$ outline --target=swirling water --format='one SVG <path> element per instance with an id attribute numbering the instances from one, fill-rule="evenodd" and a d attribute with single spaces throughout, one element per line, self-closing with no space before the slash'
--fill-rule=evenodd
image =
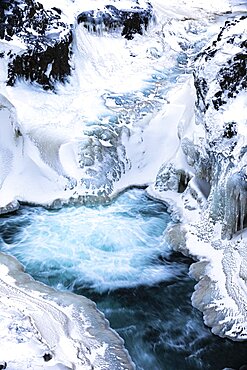
<path id="1" fill-rule="evenodd" d="M 67 207 L 57 210 L 48 210 L 35 207 L 24 207 L 13 216 L 1 216 L 0 237 L 1 250 L 17 257 L 25 266 L 25 270 L 36 279 L 61 290 L 68 289 L 78 294 L 82 294 L 94 300 L 109 320 L 111 325 L 124 338 L 126 346 L 139 370 L 165 370 L 222 369 L 228 367 L 238 368 L 247 362 L 246 344 L 233 342 L 213 336 L 209 329 L 204 326 L 200 312 L 192 307 L 190 299 L 195 282 L 190 279 L 188 271 L 191 260 L 171 251 L 165 240 L 165 230 L 171 219 L 163 203 L 149 199 L 142 189 L 133 189 L 125 192 L 108 205 Z"/>

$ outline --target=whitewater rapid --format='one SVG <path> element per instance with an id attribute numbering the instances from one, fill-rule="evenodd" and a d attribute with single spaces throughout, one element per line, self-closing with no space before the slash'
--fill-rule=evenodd
<path id="1" fill-rule="evenodd" d="M 57 288 L 73 290 L 75 286 L 84 286 L 102 292 L 113 289 L 128 288 L 138 285 L 152 285 L 173 278 L 173 266 L 168 266 L 164 269 L 162 264 L 156 263 L 158 258 L 170 253 L 169 247 L 164 240 L 164 233 L 170 219 L 165 206 L 161 203 L 156 203 L 146 197 L 143 190 L 131 190 L 114 201 L 111 205 L 94 207 L 66 207 L 53 212 L 35 208 L 26 209 L 15 217 L 3 219 L 1 227 L 1 251 L 13 255 L 25 266 L 27 272 L 34 276 L 39 271 L 36 277 L 45 283 L 52 282 L 54 274 L 62 277 L 57 281 Z"/>

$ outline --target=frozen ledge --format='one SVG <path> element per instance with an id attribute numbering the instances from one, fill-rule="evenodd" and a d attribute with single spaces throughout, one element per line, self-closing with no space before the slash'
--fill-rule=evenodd
<path id="1" fill-rule="evenodd" d="M 191 269 L 192 276 L 199 280 L 192 298 L 192 302 L 194 306 L 203 312 L 205 325 L 212 327 L 212 332 L 222 337 L 226 337 L 233 340 L 240 341 L 247 339 L 247 275 L 246 264 L 247 260 L 246 247 L 246 240 L 241 238 L 241 236 L 237 236 L 234 240 L 229 241 L 223 240 L 212 240 L 209 247 L 213 249 L 212 258 L 208 258 L 208 264 L 202 261 L 193 265 Z M 207 244 L 207 240 L 202 242 Z"/>
<path id="2" fill-rule="evenodd" d="M 168 161 L 164 162 L 158 173 L 154 184 L 149 187 L 149 194 L 153 197 L 161 199 L 167 203 L 173 216 L 179 223 L 169 229 L 167 233 L 168 241 L 173 248 L 193 258 L 196 262 L 191 266 L 190 273 L 198 282 L 192 297 L 192 304 L 202 312 L 205 324 L 212 328 L 212 333 L 238 341 L 247 340 L 247 231 L 247 172 L 246 161 L 247 157 L 246 114 L 247 110 L 245 85 L 246 75 L 243 71 L 241 61 L 246 49 L 242 40 L 246 35 L 247 18 L 245 14 L 227 20 L 217 36 L 197 57 L 194 66 L 195 77 L 196 107 L 194 113 L 183 117 L 179 124 L 173 126 L 177 130 L 179 141 L 176 152 Z M 185 102 L 194 109 L 194 102 L 185 98 Z"/>
<path id="3" fill-rule="evenodd" d="M 222 337 L 226 337 L 233 340 L 240 341 L 247 339 L 247 296 L 246 285 L 247 279 L 246 268 L 247 264 L 246 241 L 239 236 L 234 240 L 229 241 L 221 240 L 216 238 L 210 241 L 203 237 L 205 230 L 214 234 L 216 228 L 209 222 L 202 220 L 202 222 L 194 225 L 190 225 L 184 228 L 186 242 L 183 249 L 183 253 L 188 253 L 195 259 L 199 260 L 191 266 L 190 275 L 200 282 L 195 287 L 195 291 L 192 296 L 192 304 L 202 312 L 205 324 L 212 328 L 213 333 Z M 198 248 L 199 253 L 194 249 Z"/>
<path id="4" fill-rule="evenodd" d="M 209 212 L 196 207 L 195 194 L 191 195 L 190 183 L 184 194 L 179 194 L 169 191 L 160 192 L 151 187 L 147 190 L 150 196 L 163 200 L 170 206 L 170 210 L 176 219 L 180 218 L 180 222 L 171 225 L 167 232 L 167 240 L 173 249 L 182 253 L 198 261 L 190 266 L 190 276 L 198 281 L 192 296 L 192 304 L 203 313 L 204 324 L 212 328 L 213 333 L 221 337 L 225 337 L 237 341 L 247 340 L 247 249 L 246 240 L 247 232 L 236 234 L 234 238 L 230 240 L 225 240 L 221 239 L 221 225 L 212 221 Z M 200 197 L 199 190 L 198 197 Z"/>
<path id="5" fill-rule="evenodd" d="M 0 360 L 1 368 L 14 370 L 37 369 L 97 369 L 126 370 L 135 368 L 127 352 L 124 348 L 122 339 L 113 331 L 109 327 L 108 321 L 104 317 L 96 308 L 95 304 L 87 298 L 66 292 L 59 292 L 33 280 L 28 274 L 24 273 L 22 268 L 15 258 L 0 253 L 0 339 L 1 343 Z"/>
<path id="6" fill-rule="evenodd" d="M 19 208 L 20 205 L 18 201 L 15 200 L 2 207 L 1 206 L 0 204 L 0 215 L 3 214 L 11 213 L 15 211 Z"/>

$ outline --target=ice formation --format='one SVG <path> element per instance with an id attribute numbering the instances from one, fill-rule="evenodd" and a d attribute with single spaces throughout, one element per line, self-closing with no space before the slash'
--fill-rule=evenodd
<path id="1" fill-rule="evenodd" d="M 245 155 L 246 141 L 246 67 L 245 62 L 246 45 L 246 16 L 240 16 L 226 21 L 220 32 L 212 43 L 202 50 L 195 60 L 194 65 L 195 90 L 197 94 L 195 115 L 188 130 L 180 134 L 180 149 L 172 160 L 162 166 L 154 184 L 150 189 L 150 193 L 179 206 L 181 212 L 179 216 L 184 222 L 170 229 L 168 237 L 177 249 L 199 260 L 191 267 L 191 274 L 199 280 L 192 298 L 193 305 L 203 311 L 205 323 L 213 328 L 215 334 L 237 340 L 243 340 L 247 337 L 246 314 L 247 299 L 246 294 L 246 242 L 243 231 L 246 226 L 246 159 Z"/>
<path id="2" fill-rule="evenodd" d="M 246 255 L 245 248 L 246 202 L 246 5 L 240 1 L 179 1 L 175 7 L 172 1 L 103 1 L 86 1 L 82 6 L 79 1 L 62 0 L 59 6 L 52 0 L 5 2 L 1 10 L 0 47 L 0 213 L 13 212 L 22 202 L 60 208 L 65 203 L 105 202 L 130 185 L 148 185 L 148 194 L 167 202 L 174 217 L 181 221 L 169 230 L 168 238 L 173 247 L 198 260 L 191 269 L 191 274 L 199 280 L 191 302 L 203 312 L 206 324 L 212 327 L 214 333 L 237 340 L 247 339 Z"/>
<path id="3" fill-rule="evenodd" d="M 13 258 L 0 253 L 0 260 L 1 264 L 0 295 L 1 334 L 0 365 L 12 370 L 36 368 L 43 369 L 102 369 L 106 368 L 117 369 L 135 369 L 129 357 L 127 352 L 123 347 L 123 340 L 109 328 L 109 324 L 103 316 L 96 308 L 94 303 L 86 298 L 66 292 L 58 292 L 40 283 L 35 282 L 30 276 L 23 272 L 21 265 Z"/>

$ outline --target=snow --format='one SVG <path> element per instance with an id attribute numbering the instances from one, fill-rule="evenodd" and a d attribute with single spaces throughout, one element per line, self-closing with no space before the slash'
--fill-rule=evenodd
<path id="1" fill-rule="evenodd" d="M 106 146 L 101 139 L 97 143 L 95 136 L 89 139 L 84 133 L 88 128 L 88 121 L 97 122 L 99 116 L 109 114 L 108 110 L 102 98 L 108 94 L 121 94 L 131 91 L 141 91 L 145 88 L 147 76 L 151 76 L 154 71 L 162 70 L 165 65 L 169 73 L 175 66 L 176 60 L 176 54 L 165 45 L 157 30 L 161 27 L 155 24 L 148 34 L 143 37 L 137 35 L 134 40 L 129 41 L 112 35 L 96 36 L 89 33 L 83 26 L 75 26 L 74 35 L 74 55 L 73 59 L 74 71 L 68 84 L 58 85 L 56 94 L 42 90 L 25 82 L 18 82 L 14 88 L 4 87 L 4 93 L 15 106 L 25 145 L 24 153 L 28 159 L 24 160 L 19 156 L 15 167 L 16 171 L 6 182 L 2 190 L 4 199 L 9 202 L 11 198 L 41 204 L 52 204 L 53 200 L 60 199 L 66 202 L 70 197 L 76 198 L 84 192 L 84 187 L 80 185 L 81 179 L 88 178 L 87 171 L 88 167 L 81 167 L 77 152 L 79 147 L 84 147 L 84 157 L 88 159 L 87 163 L 94 163 L 93 170 L 99 171 L 99 163 L 95 162 L 95 154 L 90 143 L 95 141 L 96 149 L 106 153 L 106 148 L 112 146 L 112 141 L 108 140 L 110 144 Z M 125 159 L 119 152 L 119 160 L 128 161 L 124 171 L 126 176 L 121 176 L 120 182 L 114 185 L 115 191 L 112 195 L 130 185 L 148 183 L 152 180 L 166 156 L 173 155 L 168 151 L 173 150 L 173 139 L 176 140 L 176 130 L 169 130 L 168 126 L 172 125 L 173 120 L 178 123 L 186 107 L 178 95 L 177 102 L 173 102 L 174 96 L 168 106 L 164 100 L 159 101 L 154 93 L 144 100 L 141 106 L 153 106 L 153 114 L 135 118 L 130 111 L 125 119 L 130 119 L 131 138 L 127 139 L 123 132 L 122 137 L 126 152 Z M 155 145 L 167 145 L 165 157 L 160 157 L 153 145 L 154 140 L 159 140 Z M 161 51 L 161 57 L 150 57 L 149 49 L 154 48 Z M 78 183 L 77 187 L 69 191 L 68 177 L 73 184 Z M 163 89 L 163 85 L 158 80 L 156 90 Z M 154 105 L 164 105 L 160 113 Z M 12 181 L 20 173 L 22 181 Z M 118 107 L 110 107 L 112 115 Z M 143 144 L 138 147 L 136 145 L 140 140 L 144 140 Z M 138 99 L 143 100 L 143 92 Z M 159 134 L 160 130 L 164 132 L 163 136 Z M 30 174 L 36 173 L 35 179 Z M 167 138 L 167 130 L 171 136 Z M 136 55 L 133 59 L 132 53 Z M 167 122 L 165 127 L 163 121 Z"/>
<path id="2" fill-rule="evenodd" d="M 170 162 L 162 167 L 157 176 L 156 183 L 151 185 L 148 190 L 149 194 L 166 202 L 180 224 L 171 227 L 167 234 L 167 239 L 173 248 L 199 261 L 191 266 L 191 275 L 199 281 L 195 288 L 192 298 L 192 304 L 203 312 L 205 323 L 212 328 L 213 333 L 239 341 L 247 339 L 246 310 L 247 305 L 246 242 L 246 230 L 241 230 L 231 239 L 237 228 L 243 228 L 246 211 L 245 176 L 246 160 L 244 156 L 246 143 L 246 94 L 243 90 L 218 110 L 214 109 L 208 96 L 212 97 L 220 88 L 214 80 L 225 62 L 239 49 L 234 46 L 225 45 L 228 53 L 224 53 L 224 40 L 234 33 L 235 29 L 225 33 L 219 41 L 222 48 L 217 49 L 217 58 L 199 65 L 203 72 L 200 76 L 204 75 L 209 86 L 207 96 L 209 107 L 201 121 L 196 117 L 195 122 L 189 125 L 185 136 L 179 134 L 182 157 L 191 167 L 190 172 L 175 155 Z M 222 133 L 225 123 L 234 121 L 236 125 L 236 141 L 231 153 L 229 148 L 230 144 Z M 186 188 L 182 193 L 178 192 L 176 179 L 183 170 L 190 173 L 190 179 Z M 246 33 L 246 21 L 242 20 L 241 25 L 237 24 L 236 29 Z M 211 179 L 207 167 L 213 164 L 213 179 Z M 204 133 L 203 122 L 208 129 Z M 216 145 L 212 147 L 213 140 L 216 140 Z M 223 58 L 218 59 L 218 55 Z"/>
<path id="3" fill-rule="evenodd" d="M 168 238 L 173 248 L 191 256 L 198 261 L 191 269 L 191 274 L 199 279 L 192 301 L 194 305 L 203 311 L 206 324 L 212 327 L 216 334 L 238 340 L 247 339 L 246 316 L 247 299 L 246 290 L 246 231 L 230 240 L 222 240 L 223 224 L 212 219 L 207 203 L 212 193 L 206 173 L 201 174 L 197 171 L 207 171 L 206 134 L 203 124 L 198 123 L 194 114 L 195 92 L 191 67 L 187 64 L 182 71 L 177 61 L 178 53 L 196 54 L 206 40 L 219 32 L 219 14 L 241 11 L 245 5 L 232 1 L 177 1 L 153 0 L 155 20 L 143 36 L 136 35 L 132 41 L 120 38 L 118 33 L 92 35 L 81 25 L 76 25 L 76 18 L 81 11 L 99 7 L 99 1 L 78 1 L 63 0 L 59 2 L 64 21 L 74 25 L 73 32 L 74 38 L 72 64 L 72 74 L 64 85 L 57 83 L 55 93 L 20 79 L 14 87 L 5 86 L 7 75 L 7 52 L 21 53 L 25 47 L 20 39 L 13 37 L 10 43 L 0 42 L 5 54 L 0 60 L 0 81 L 1 87 L 0 108 L 0 207 L 4 212 L 16 209 L 19 201 L 49 206 L 77 201 L 84 202 L 91 196 L 98 201 L 105 201 L 132 185 L 149 185 L 148 194 L 167 202 L 173 218 L 181 222 L 168 231 Z M 86 301 L 82 316 L 78 320 L 79 300 L 74 311 L 70 306 L 73 296 L 54 292 L 28 279 L 10 258 L 0 255 L 0 315 L 5 318 L 1 323 L 1 339 L 0 360 L 6 361 L 11 369 L 28 368 L 29 364 L 38 368 L 46 368 L 43 357 L 46 350 L 54 356 L 48 366 L 55 369 L 71 367 L 86 369 L 93 363 L 95 369 L 99 369 L 107 363 L 107 352 L 110 345 L 99 339 L 101 334 L 97 328 L 91 329 L 94 321 L 101 320 L 96 310 Z M 216 137 L 225 122 L 237 120 L 239 140 L 234 153 L 235 158 L 246 144 L 246 92 L 241 92 L 225 109 L 212 117 L 213 132 Z M 238 51 L 238 47 L 227 46 L 226 52 L 218 53 L 219 63 L 205 69 L 205 77 L 213 74 L 228 57 Z M 116 335 L 107 328 L 106 338 L 118 342 L 120 357 L 126 360 L 125 368 L 111 365 L 111 369 L 133 368 Z M 19 343 L 11 330 L 15 320 L 23 330 Z M 116 97 L 131 93 L 131 103 L 117 104 Z M 52 0 L 39 0 L 48 9 L 57 4 Z M 124 9 L 130 6 L 129 0 L 112 3 Z M 12 263 L 17 271 L 14 279 L 10 266 L 8 275 L 7 268 Z M 183 178 L 185 191 L 178 192 Z M 240 34 L 243 30 L 242 23 L 236 29 Z M 212 317 L 212 308 L 216 312 L 215 321 Z M 14 350 L 8 351 L 9 340 Z M 101 1 L 101 8 L 110 2 Z M 147 87 L 153 91 L 145 96 Z M 82 355 L 82 360 L 78 356 L 78 350 Z M 50 64 L 45 74 L 50 72 Z M 20 353 L 23 360 L 20 365 Z"/>
<path id="4" fill-rule="evenodd" d="M 113 188 L 121 190 L 132 185 L 138 185 L 151 183 L 154 179 L 161 166 L 168 162 L 171 158 L 175 156 L 179 146 L 179 139 L 177 131 L 185 131 L 191 120 L 193 120 L 193 109 L 195 96 L 193 86 L 193 77 L 190 75 L 184 77 L 177 83 L 176 88 L 170 92 L 167 97 L 169 104 L 165 104 L 161 110 L 149 120 L 144 119 L 144 124 L 133 134 L 124 143 L 127 153 L 127 157 L 131 158 L 131 168 L 126 175 L 123 175 L 120 181 Z M 160 151 L 156 148 L 162 148 Z"/>
<path id="5" fill-rule="evenodd" d="M 0 298 L 1 334 L 0 362 L 7 362 L 7 367 L 13 370 L 35 368 L 45 369 L 49 368 L 56 369 L 72 368 L 77 369 L 100 369 L 104 367 L 114 369 L 134 369 L 133 365 L 122 345 L 122 341 L 117 334 L 109 329 L 108 323 L 95 307 L 90 300 L 64 292 L 60 293 L 33 280 L 23 272 L 18 262 L 14 259 L 1 253 L 0 258 L 1 265 Z M 50 355 L 48 362 L 43 356 Z"/>

